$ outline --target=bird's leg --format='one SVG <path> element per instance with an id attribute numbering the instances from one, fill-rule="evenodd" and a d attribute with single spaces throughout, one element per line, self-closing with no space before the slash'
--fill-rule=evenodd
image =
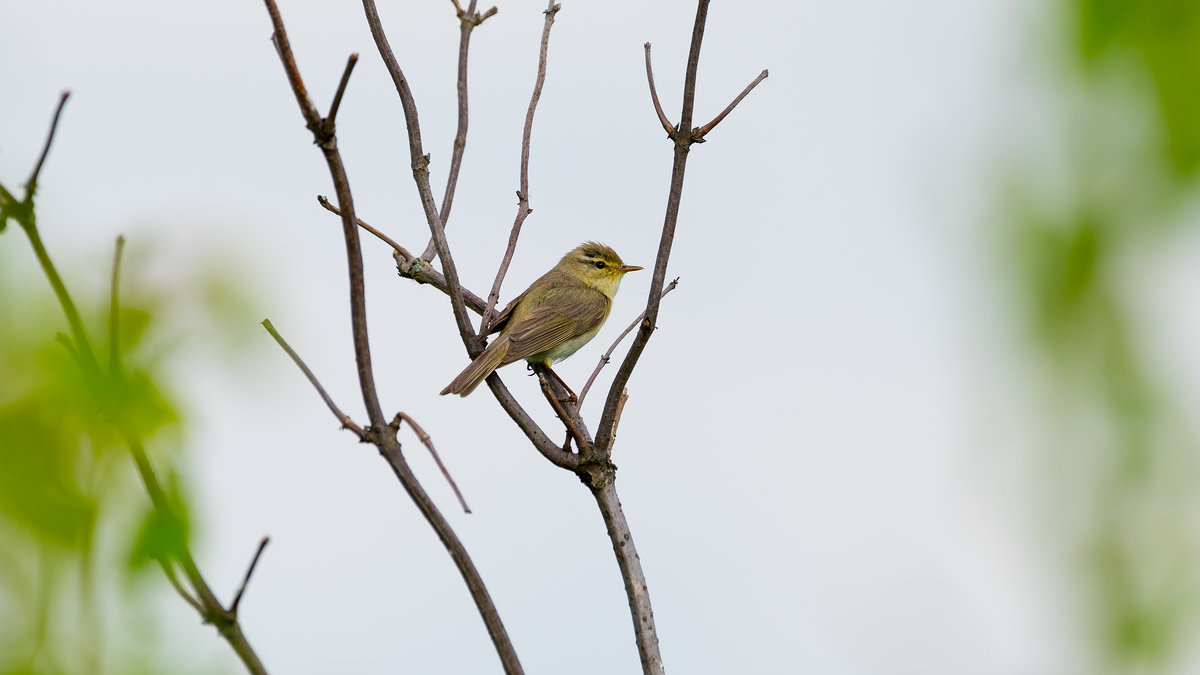
<path id="1" fill-rule="evenodd" d="M 564 388 L 568 394 L 566 401 L 572 404 L 577 403 L 577 396 L 573 391 L 557 373 L 547 365 L 546 369 L 547 373 L 552 376 Z"/>
<path id="2" fill-rule="evenodd" d="M 571 388 L 565 382 L 562 378 L 555 373 L 550 366 L 543 364 L 536 364 L 541 366 L 548 375 L 552 376 L 563 389 L 567 392 L 568 396 L 566 399 L 558 399 L 561 401 L 573 404 L 577 403 L 577 397 Z M 537 375 L 537 369 L 534 363 L 528 363 L 527 366 L 529 370 L 533 371 L 533 374 Z"/>

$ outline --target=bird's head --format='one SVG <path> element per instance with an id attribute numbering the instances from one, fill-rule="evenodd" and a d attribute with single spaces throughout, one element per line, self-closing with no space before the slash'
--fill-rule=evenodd
<path id="1" fill-rule="evenodd" d="M 642 270 L 642 267 L 626 265 L 613 249 L 605 245 L 593 242 L 586 242 L 565 255 L 559 263 L 559 268 L 587 285 L 599 290 L 610 298 L 614 296 L 624 275 L 628 272 Z"/>

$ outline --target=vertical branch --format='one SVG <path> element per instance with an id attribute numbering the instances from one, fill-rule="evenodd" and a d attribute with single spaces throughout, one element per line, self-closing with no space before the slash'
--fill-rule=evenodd
<path id="1" fill-rule="evenodd" d="M 644 675 L 663 675 L 664 671 L 646 580 L 640 564 L 640 560 L 612 480 L 615 476 L 609 473 L 606 480 L 597 485 L 589 485 L 601 512 L 623 579 L 634 626 L 635 636 Z"/>
<path id="2" fill-rule="evenodd" d="M 545 18 L 543 31 L 540 44 L 538 68 L 533 91 L 525 119 L 522 139 L 517 213 L 510 234 L 506 250 L 488 297 L 487 304 L 480 321 L 479 336 L 487 335 L 492 312 L 498 299 L 500 289 L 512 259 L 521 228 L 525 219 L 532 210 L 529 206 L 529 185 L 528 174 L 532 128 L 535 110 L 545 81 L 549 36 L 554 19 L 561 6 L 550 0 L 547 8 L 544 12 Z"/>
<path id="3" fill-rule="evenodd" d="M 482 15 L 476 12 L 476 0 L 471 0 L 467 9 L 463 11 L 457 0 L 453 0 L 460 23 L 460 41 L 457 67 L 458 125 L 454 141 L 447 181 L 440 211 L 440 217 L 443 227 L 447 224 L 466 145 L 468 121 L 467 68 L 470 37 L 475 27 L 498 11 L 494 6 Z M 429 263 L 436 254 L 436 244 L 432 236 L 420 258 Z"/>

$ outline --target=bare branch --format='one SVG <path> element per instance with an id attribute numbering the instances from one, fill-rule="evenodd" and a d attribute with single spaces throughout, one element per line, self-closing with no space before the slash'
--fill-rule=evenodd
<path id="1" fill-rule="evenodd" d="M 241 583 L 228 610 L 232 614 L 236 616 L 241 601 L 251 577 L 266 546 L 270 542 L 270 537 L 263 537 L 248 567 Z"/>
<path id="2" fill-rule="evenodd" d="M 53 116 L 51 126 L 38 159 L 25 185 L 26 202 L 30 201 L 36 191 L 37 181 L 52 144 L 63 108 L 70 95 L 70 91 L 64 91 L 61 95 Z"/>
<path id="3" fill-rule="evenodd" d="M 647 312 L 643 311 L 616 339 L 609 348 L 601 357 L 597 366 L 589 377 L 579 395 L 577 407 L 581 409 L 586 396 L 596 378 L 605 365 L 609 363 L 612 353 L 623 339 L 645 319 Z M 678 276 L 664 290 L 660 296 L 660 299 L 675 289 L 678 283 Z"/>
<path id="4" fill-rule="evenodd" d="M 407 422 L 413 429 L 419 439 L 427 449 L 457 498 L 465 513 L 470 515 L 471 511 L 466 502 L 456 483 L 441 460 L 433 445 L 432 440 L 428 433 L 408 415 L 402 412 L 398 412 L 391 423 L 391 427 L 398 429 L 401 422 Z"/>
<path id="5" fill-rule="evenodd" d="M 352 335 L 361 391 L 371 427 L 379 428 L 386 424 L 375 386 L 367 327 L 364 275 L 361 251 L 349 182 L 337 147 L 333 117 L 321 119 L 307 93 L 294 58 L 282 19 L 274 0 L 264 0 L 274 27 L 273 39 L 288 78 L 307 125 L 326 160 L 342 214 L 343 234 L 345 242 L 348 266 Z M 357 57 L 351 56 L 345 69 L 339 91 L 343 90 Z M 337 112 L 335 105 L 330 112 Z"/>
<path id="6" fill-rule="evenodd" d="M 710 122 L 693 131 L 692 136 L 693 142 L 703 142 L 705 136 L 731 112 L 751 90 L 768 77 L 768 70 L 764 69 L 757 78 L 750 83 L 728 106 Z"/>
<path id="7" fill-rule="evenodd" d="M 519 404 L 504 384 L 498 373 L 493 372 L 485 381 L 501 406 L 525 434 L 537 451 L 552 463 L 561 468 L 576 471 L 581 463 L 579 456 L 564 450 L 555 444 Z"/>
<path id="8" fill-rule="evenodd" d="M 647 41 L 644 45 L 646 69 L 650 92 L 655 110 L 662 125 L 669 137 L 675 132 L 674 126 L 670 122 L 662 108 L 655 86 L 651 62 L 651 43 Z"/>
<path id="9" fill-rule="evenodd" d="M 549 0 L 547 8 L 544 12 L 545 20 L 540 44 L 538 68 L 533 91 L 524 123 L 521 150 L 520 175 L 520 186 L 517 192 L 518 202 L 517 213 L 510 234 L 506 250 L 488 296 L 488 301 L 480 322 L 479 336 L 487 335 L 492 312 L 498 299 L 500 289 L 515 251 L 515 248 L 524 219 L 533 211 L 528 205 L 529 195 L 529 184 L 528 175 L 532 127 L 535 112 L 545 80 L 547 65 L 548 41 L 555 16 L 561 7 L 552 0 Z"/>
<path id="10" fill-rule="evenodd" d="M 293 361 L 317 391 L 319 395 L 344 428 L 353 431 L 361 440 L 365 440 L 363 429 L 357 424 L 336 405 L 313 373 L 299 356 L 275 329 L 269 319 L 264 319 L 261 323 L 268 332 Z"/>

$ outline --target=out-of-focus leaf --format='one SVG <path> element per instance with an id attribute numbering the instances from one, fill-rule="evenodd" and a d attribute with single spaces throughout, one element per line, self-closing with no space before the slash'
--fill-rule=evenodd
<path id="1" fill-rule="evenodd" d="M 179 420 L 172 404 L 168 401 L 150 376 L 144 372 L 135 370 L 124 375 L 116 394 L 121 399 L 116 412 L 120 418 L 121 429 L 138 438 L 147 438 L 152 436 L 165 425 Z"/>
<path id="2" fill-rule="evenodd" d="M 1085 68 L 1090 71 L 1099 70 L 1111 58 L 1132 57 L 1142 64 L 1154 89 L 1164 129 L 1163 152 L 1171 167 L 1180 178 L 1192 178 L 1200 168 L 1200 65 L 1200 4 L 1194 0 L 1074 0 L 1079 21 L 1079 50 Z"/>
<path id="3" fill-rule="evenodd" d="M 95 523 L 96 503 L 78 480 L 78 448 L 81 440 L 78 428 L 64 423 L 45 399 L 31 395 L 0 407 L 0 467 L 0 513 L 29 529 L 39 539 L 72 550 L 85 550 Z"/>
<path id="4" fill-rule="evenodd" d="M 186 517 L 175 513 L 164 513 L 151 509 L 145 515 L 130 555 L 129 564 L 132 569 L 140 569 L 152 561 L 162 559 L 177 559 L 187 548 L 189 533 L 189 526 Z"/>

